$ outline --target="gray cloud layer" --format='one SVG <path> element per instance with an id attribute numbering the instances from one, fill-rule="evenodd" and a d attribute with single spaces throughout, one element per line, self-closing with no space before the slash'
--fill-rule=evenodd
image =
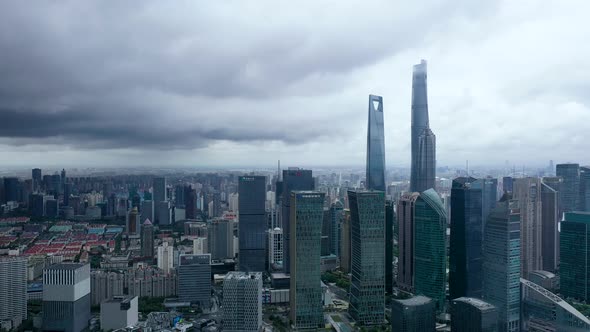
<path id="1" fill-rule="evenodd" d="M 487 6 L 471 1 L 426 0 L 418 4 L 390 1 L 277 3 L 273 1 L 175 2 L 153 1 L 102 2 L 98 1 L 41 1 L 32 6 L 21 1 L 3 1 L 0 6 L 0 150 L 9 156 L 22 148 L 27 152 L 20 154 L 23 163 L 39 160 L 30 150 L 68 150 L 65 162 L 95 151 L 87 163 L 99 159 L 118 149 L 134 152 L 141 161 L 149 161 L 148 155 L 168 150 L 193 151 L 200 157 L 183 156 L 174 163 L 263 164 L 282 157 L 292 163 L 323 164 L 363 164 L 367 94 L 376 93 L 385 96 L 387 163 L 403 165 L 409 156 L 409 105 L 411 65 L 424 56 L 430 61 L 430 98 L 432 126 L 438 138 L 439 161 L 460 163 L 467 158 L 483 162 L 536 161 L 546 159 L 586 159 L 580 155 L 588 140 L 589 103 L 587 95 L 589 67 L 585 63 L 590 51 L 583 38 L 590 33 L 580 8 L 589 6 L 583 1 L 540 1 L 534 6 L 508 1 L 488 2 Z"/>

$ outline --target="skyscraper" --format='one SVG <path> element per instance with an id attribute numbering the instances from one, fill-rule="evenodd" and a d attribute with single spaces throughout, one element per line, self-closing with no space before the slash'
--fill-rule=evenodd
<path id="1" fill-rule="evenodd" d="M 282 206 L 282 227 L 284 234 L 284 257 L 285 261 L 283 265 L 286 273 L 290 273 L 290 233 L 291 229 L 290 222 L 291 213 L 290 212 L 291 197 L 290 195 L 291 191 L 299 191 L 314 190 L 314 182 L 311 170 L 306 170 L 295 168 L 291 168 L 287 170 L 283 170 L 282 192 L 281 196 Z"/>
<path id="2" fill-rule="evenodd" d="M 290 318 L 296 329 L 314 329 L 324 327 L 320 265 L 321 234 L 323 215 L 324 193 L 311 191 L 291 191 L 290 196 L 290 224 L 292 237 L 290 243 L 290 263 L 291 267 L 290 288 Z"/>
<path id="3" fill-rule="evenodd" d="M 397 216 L 399 227 L 398 243 L 399 253 L 398 265 L 397 286 L 403 290 L 410 292 L 413 292 L 414 286 L 414 232 L 415 224 L 414 217 L 415 205 L 420 193 L 411 193 L 409 194 L 404 194 L 398 202 L 397 209 Z"/>
<path id="4" fill-rule="evenodd" d="M 559 260 L 559 238 L 558 225 L 560 220 L 559 207 L 559 193 L 545 182 L 545 177 L 541 183 L 541 201 L 542 209 L 541 213 L 542 225 L 542 239 L 541 243 L 542 269 L 546 271 L 556 272 Z"/>
<path id="5" fill-rule="evenodd" d="M 521 239 L 520 247 L 521 249 L 521 276 L 528 278 L 528 274 L 533 271 L 542 269 L 542 224 L 541 183 L 539 178 L 528 177 L 516 179 L 514 183 L 513 197 L 519 204 L 520 213 Z"/>
<path id="6" fill-rule="evenodd" d="M 158 268 L 162 270 L 166 273 L 168 273 L 172 270 L 174 261 L 173 256 L 173 251 L 174 247 L 168 245 L 168 242 L 163 242 L 163 244 L 157 247 L 157 264 Z"/>
<path id="7" fill-rule="evenodd" d="M 350 304 L 349 311 L 354 320 L 360 325 L 381 325 L 385 319 L 385 205 L 385 196 L 383 191 L 348 191 L 348 195 L 351 217 L 351 248 L 352 264 L 351 269 Z"/>
<path id="8" fill-rule="evenodd" d="M 561 190 L 560 200 L 563 212 L 570 212 L 578 210 L 580 190 L 580 169 L 579 164 L 568 163 L 564 164 L 556 164 L 556 175 L 563 178 L 562 191 Z"/>
<path id="9" fill-rule="evenodd" d="M 248 273 L 242 272 L 229 272 L 225 277 L 223 283 L 223 331 L 246 332 L 256 332 L 260 330 L 262 325 L 262 288 L 263 284 L 261 272 Z"/>
<path id="10" fill-rule="evenodd" d="M 178 295 L 181 300 L 197 304 L 203 309 L 209 309 L 211 294 L 211 257 L 209 254 L 197 255 L 185 255 L 187 254 L 179 256 L 178 277 Z"/>
<path id="11" fill-rule="evenodd" d="M 473 297 L 480 298 L 482 290 L 482 249 L 483 231 L 482 208 L 482 190 L 473 186 L 477 179 L 470 177 L 462 177 L 453 179 L 451 193 L 451 209 L 449 265 L 449 289 L 450 299 L 455 299 L 461 297 Z"/>
<path id="12" fill-rule="evenodd" d="M 385 207 L 385 251 L 385 290 L 387 294 L 391 294 L 393 290 L 393 258 L 394 236 L 394 221 L 395 217 L 394 206 L 394 202 L 391 200 L 386 200 Z"/>
<path id="13" fill-rule="evenodd" d="M 416 294 L 426 296 L 432 299 L 435 303 L 436 310 L 440 312 L 444 310 L 446 289 L 446 270 L 447 266 L 446 253 L 446 238 L 447 216 L 443 203 L 439 196 L 434 189 L 428 189 L 420 194 L 415 204 L 414 217 L 414 290 Z"/>
<path id="14" fill-rule="evenodd" d="M 330 209 L 331 232 L 330 241 L 330 252 L 338 257 L 340 256 L 340 249 L 341 229 L 340 225 L 343 215 L 343 204 L 338 200 L 337 200 L 331 204 Z"/>
<path id="15" fill-rule="evenodd" d="M 263 176 L 241 176 L 238 183 L 239 217 L 239 270 L 245 272 L 252 272 L 257 271 L 261 272 L 265 270 L 266 236 L 267 225 L 265 204 L 266 198 L 266 178 Z"/>
<path id="16" fill-rule="evenodd" d="M 421 64 L 415 64 L 413 70 L 411 118 L 411 168 L 410 191 L 415 192 L 420 192 L 435 187 L 435 137 L 429 126 L 429 120 L 427 94 L 427 65 L 425 60 L 421 60 Z"/>
<path id="17" fill-rule="evenodd" d="M 38 168 L 34 168 L 33 170 L 32 168 L 32 186 L 33 192 L 37 192 L 41 190 L 42 188 L 42 170 Z"/>
<path id="18" fill-rule="evenodd" d="M 560 239 L 560 282 L 561 292 L 566 298 L 571 297 L 588 302 L 590 299 L 590 268 L 587 258 L 590 253 L 590 213 L 586 212 L 566 212 L 564 220 L 561 224 Z"/>
<path id="19" fill-rule="evenodd" d="M 18 201 L 18 182 L 19 184 L 18 178 L 14 177 L 5 177 L 4 180 L 4 201 L 7 202 L 14 201 Z"/>
<path id="20" fill-rule="evenodd" d="M 580 211 L 590 211 L 590 166 L 580 167 L 580 187 L 579 208 Z"/>
<path id="21" fill-rule="evenodd" d="M 164 207 L 161 202 L 167 201 L 167 197 L 166 178 L 164 177 L 153 177 L 153 188 L 154 214 L 155 218 L 154 220 L 156 224 L 161 224 L 160 217 L 160 210 Z"/>
<path id="22" fill-rule="evenodd" d="M 90 265 L 78 263 L 64 263 L 52 265 L 43 271 L 43 331 L 54 331 L 77 332 L 85 330 L 88 326 L 88 322 L 91 317 L 90 272 Z"/>
<path id="23" fill-rule="evenodd" d="M 366 169 L 366 188 L 370 190 L 376 190 L 385 191 L 385 160 L 384 137 L 383 101 L 382 96 L 369 95 L 367 144 Z"/>
<path id="24" fill-rule="evenodd" d="M 483 266 L 483 299 L 498 308 L 498 330 L 502 332 L 520 332 L 520 326 L 520 228 L 520 213 L 517 201 L 511 200 L 509 195 L 505 195 L 491 212 L 484 229 Z"/>
<path id="25" fill-rule="evenodd" d="M 462 297 L 451 300 L 451 330 L 454 332 L 498 332 L 497 325 L 497 309 L 492 305 L 484 301 L 477 298 Z"/>
<path id="26" fill-rule="evenodd" d="M 433 301 L 427 297 L 423 296 L 416 296 L 409 299 L 400 300 L 394 299 L 392 303 L 391 319 L 392 325 L 392 331 L 399 332 L 434 332 L 436 329 L 436 320 L 435 305 Z"/>
<path id="27" fill-rule="evenodd" d="M 141 228 L 141 252 L 143 257 L 148 259 L 153 260 L 154 256 L 154 229 L 153 225 L 148 218 L 144 223 Z"/>
<path id="28" fill-rule="evenodd" d="M 208 231 L 208 241 L 209 251 L 211 254 L 211 259 L 216 260 L 226 259 L 234 257 L 234 251 L 233 234 L 234 223 L 232 220 L 220 218 L 215 218 L 210 223 Z"/>
<path id="29" fill-rule="evenodd" d="M 490 177 L 486 177 L 478 180 L 473 183 L 472 187 L 481 189 L 482 193 L 482 218 L 484 226 L 490 212 L 495 206 L 497 202 L 497 194 L 498 180 Z"/>
<path id="30" fill-rule="evenodd" d="M 0 322 L 10 321 L 9 331 L 12 327 L 15 331 L 27 317 L 27 259 L 23 257 L 0 257 Z"/>
<path id="31" fill-rule="evenodd" d="M 139 232 L 140 226 L 140 219 L 138 209 L 135 207 L 130 210 L 130 211 L 127 216 L 127 222 L 126 229 L 128 234 L 136 234 Z"/>

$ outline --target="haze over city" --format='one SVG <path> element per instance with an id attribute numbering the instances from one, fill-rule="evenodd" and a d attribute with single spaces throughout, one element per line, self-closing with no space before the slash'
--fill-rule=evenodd
<path id="1" fill-rule="evenodd" d="M 487 2 L 427 0 L 412 4 L 391 1 L 274 3 L 270 1 L 242 2 L 168 2 L 150 1 L 114 3 L 91 1 L 36 2 L 8 1 L 0 3 L 0 74 L 0 164 L 5 166 L 60 165 L 105 167 L 122 166 L 190 166 L 195 167 L 272 166 L 280 158 L 285 165 L 363 166 L 365 161 L 367 94 L 383 95 L 387 167 L 409 167 L 410 150 L 411 65 L 425 58 L 429 64 L 428 90 L 431 127 L 437 135 L 437 165 L 489 165 L 546 166 L 549 160 L 589 162 L 585 149 L 590 138 L 588 85 L 590 46 L 583 41 L 590 31 L 585 17 L 590 5 L 584 1 L 497 1 Z"/>

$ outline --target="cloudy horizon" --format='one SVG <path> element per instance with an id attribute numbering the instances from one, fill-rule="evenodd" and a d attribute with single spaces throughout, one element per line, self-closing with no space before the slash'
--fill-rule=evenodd
<path id="1" fill-rule="evenodd" d="M 273 166 L 280 158 L 282 165 L 353 166 L 365 164 L 368 94 L 384 96 L 386 166 L 409 166 L 411 74 L 413 64 L 427 59 L 430 125 L 437 138 L 438 165 L 486 165 L 548 165 L 548 161 L 590 163 L 586 145 L 590 138 L 590 83 L 590 46 L 585 41 L 590 32 L 585 15 L 590 4 L 583 1 L 498 1 L 479 3 L 470 1 L 426 0 L 414 5 L 398 1 L 303 2 L 278 4 L 270 1 L 239 2 L 153 1 L 106 2 L 73 1 L 0 2 L 0 166 L 48 165 L 113 167 L 118 166 Z"/>

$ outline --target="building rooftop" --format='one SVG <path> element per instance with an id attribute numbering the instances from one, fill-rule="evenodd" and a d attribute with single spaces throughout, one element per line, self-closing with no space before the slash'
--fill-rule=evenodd
<path id="1" fill-rule="evenodd" d="M 117 296 L 111 299 L 102 302 L 109 303 L 122 303 L 129 302 L 138 296 L 132 296 L 128 295 L 130 296 Z"/>
<path id="2" fill-rule="evenodd" d="M 463 297 L 455 299 L 452 301 L 456 301 L 465 303 L 470 304 L 475 307 L 481 310 L 493 309 L 496 307 L 491 304 L 482 300 L 475 298 L 466 297 Z"/>
<path id="3" fill-rule="evenodd" d="M 543 278 L 547 279 L 551 279 L 556 277 L 557 276 L 553 273 L 548 271 L 540 270 L 535 270 L 537 271 L 532 271 L 531 273 Z"/>
<path id="4" fill-rule="evenodd" d="M 415 296 L 411 298 L 407 299 L 404 299 L 394 300 L 404 305 L 409 306 L 417 306 L 426 304 L 431 302 L 432 300 L 428 297 L 420 295 L 419 296 Z"/>
<path id="5" fill-rule="evenodd" d="M 228 273 L 227 273 L 224 279 L 226 280 L 230 280 L 234 279 L 238 280 L 251 279 L 262 279 L 262 273 L 260 272 L 250 272 L 252 273 L 245 272 L 241 272 L 233 271 Z"/>
<path id="6" fill-rule="evenodd" d="M 76 270 L 88 264 L 80 263 L 59 263 L 50 266 L 45 269 L 48 270 Z"/>

